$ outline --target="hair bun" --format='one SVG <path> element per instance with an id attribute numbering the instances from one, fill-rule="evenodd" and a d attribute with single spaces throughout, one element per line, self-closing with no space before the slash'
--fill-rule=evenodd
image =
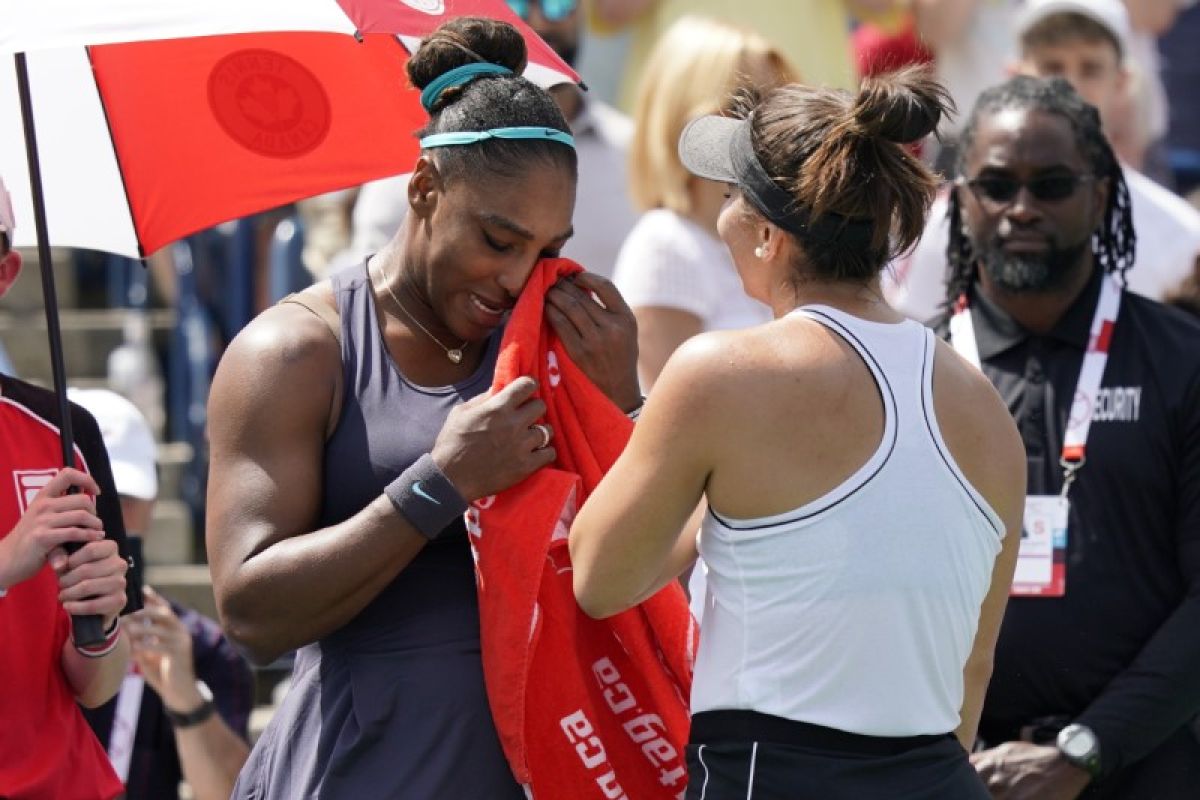
<path id="1" fill-rule="evenodd" d="M 943 114 L 953 110 L 953 103 L 946 91 L 934 78 L 927 67 L 912 67 L 889 74 L 864 79 L 858 96 L 851 110 L 856 125 L 863 135 L 901 144 L 907 144 L 918 140 L 935 130 Z"/>
<path id="2" fill-rule="evenodd" d="M 519 76 L 527 65 L 527 50 L 525 42 L 519 31 L 509 23 L 481 17 L 460 17 L 445 22 L 423 40 L 421 45 L 409 60 L 406 69 L 410 80 L 416 88 L 423 89 L 441 75 L 457 67 L 472 63 L 483 62 L 495 63 L 508 68 Z M 459 96 L 460 90 L 447 90 L 435 106 L 436 110 Z"/>

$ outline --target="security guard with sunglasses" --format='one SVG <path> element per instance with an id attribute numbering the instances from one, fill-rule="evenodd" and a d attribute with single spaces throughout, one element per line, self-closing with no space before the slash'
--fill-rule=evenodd
<path id="1" fill-rule="evenodd" d="M 1136 247 L 1127 187 L 1119 164 L 1102 134 L 1098 114 L 1063 81 L 1019 77 L 983 93 L 966 126 L 960 178 L 951 196 L 948 311 L 938 327 L 963 356 L 979 365 L 1011 407 L 1027 449 L 1029 484 L 1021 553 L 980 729 L 982 741 L 972 760 L 996 797 L 1070 800 L 1077 797 L 1119 800 L 1196 798 L 1200 789 L 1200 743 L 1194 721 L 1200 711 L 1200 326 L 1183 314 L 1123 290 Z"/>

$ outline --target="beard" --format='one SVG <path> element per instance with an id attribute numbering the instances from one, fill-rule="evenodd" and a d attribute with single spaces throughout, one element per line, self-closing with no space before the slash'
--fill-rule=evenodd
<path id="1" fill-rule="evenodd" d="M 995 237 L 984 247 L 973 246 L 983 269 L 998 287 L 1012 293 L 1031 293 L 1053 291 L 1066 285 L 1091 245 L 1091 235 L 1082 241 L 1067 245 L 1060 245 L 1049 239 L 1049 247 L 1041 253 L 1012 253 L 1004 251 L 1002 239 Z"/>

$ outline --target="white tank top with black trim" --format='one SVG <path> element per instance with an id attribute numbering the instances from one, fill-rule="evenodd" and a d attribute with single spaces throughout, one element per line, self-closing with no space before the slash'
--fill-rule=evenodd
<path id="1" fill-rule="evenodd" d="M 963 696 L 963 673 L 1004 531 L 1000 517 L 968 482 L 944 443 L 934 413 L 932 386 L 935 340 L 932 332 L 913 321 L 889 324 L 866 321 L 829 307 L 813 305 L 795 311 L 828 327 L 853 347 L 870 370 L 883 401 L 885 429 L 877 450 L 852 476 L 824 496 L 789 512 L 759 519 L 730 519 L 711 509 L 700 532 L 699 550 L 708 568 L 708 588 L 692 694 L 692 710 L 745 709 L 865 735 L 906 736 L 947 733 L 957 728 Z"/>

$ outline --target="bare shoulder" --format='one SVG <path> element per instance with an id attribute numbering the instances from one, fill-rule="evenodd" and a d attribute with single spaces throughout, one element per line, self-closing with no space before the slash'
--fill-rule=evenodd
<path id="1" fill-rule="evenodd" d="M 933 383 L 934 409 L 938 425 L 948 448 L 969 481 L 1003 514 L 1002 508 L 1020 504 L 1026 488 L 1026 457 L 1019 431 L 1005 403 L 987 377 L 944 342 L 938 341 L 935 355 Z"/>
<path id="2" fill-rule="evenodd" d="M 300 418 L 325 418 L 340 384 L 341 356 L 338 344 L 326 323 L 314 313 L 299 305 L 284 303 L 265 309 L 239 333 L 226 349 L 214 377 L 210 399 L 210 423 L 217 429 L 230 424 L 238 428 L 264 413 L 294 412 Z M 316 302 L 331 302 L 332 295 L 327 285 L 319 285 L 305 292 Z"/>

